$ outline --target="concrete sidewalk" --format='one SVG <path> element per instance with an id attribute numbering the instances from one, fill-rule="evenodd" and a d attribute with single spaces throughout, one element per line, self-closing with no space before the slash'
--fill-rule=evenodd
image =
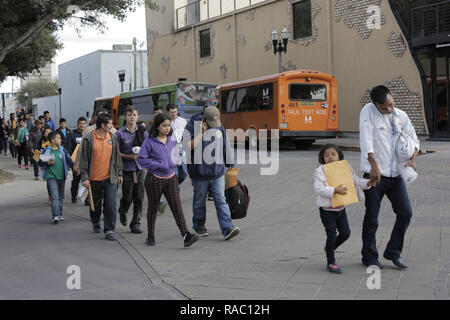
<path id="1" fill-rule="evenodd" d="M 427 299 L 449 299 L 450 247 L 450 206 L 448 201 L 450 192 L 450 151 L 442 151 L 421 156 L 417 160 L 419 179 L 408 187 L 413 211 L 413 219 L 406 235 L 403 256 L 409 266 L 407 270 L 399 270 L 381 257 L 394 223 L 394 214 L 386 198 L 382 201 L 377 238 L 380 260 L 386 266 L 381 272 L 381 290 L 369 290 L 365 284 L 369 276 L 361 263 L 361 228 L 364 211 L 363 202 L 346 207 L 353 236 L 338 250 L 336 257 L 343 270 L 341 275 L 330 274 L 325 270 L 326 259 L 323 251 L 325 235 L 315 203 L 315 195 L 312 186 L 312 174 L 317 165 L 317 151 L 280 150 L 280 171 L 275 176 L 260 176 L 258 166 L 241 165 L 239 177 L 250 189 L 251 201 L 248 217 L 234 222 L 241 230 L 241 234 L 230 241 L 223 241 L 218 224 L 213 203 L 208 201 L 207 225 L 209 236 L 201 239 L 190 248 L 183 248 L 183 242 L 169 209 L 164 215 L 158 217 L 156 229 L 156 247 L 147 247 L 144 243 L 146 234 L 136 235 L 131 233 L 117 221 L 120 243 L 124 243 L 135 249 L 156 272 L 163 283 L 169 284 L 191 299 Z M 46 199 L 46 191 L 42 182 L 29 181 L 26 188 L 17 188 L 18 179 L 16 183 L 0 186 L 0 200 L 4 201 L 5 186 L 11 191 L 11 199 L 19 189 L 31 198 Z M 188 225 L 192 226 L 192 188 L 189 179 L 181 185 L 181 198 Z M 70 204 L 66 201 L 65 212 L 84 219 L 88 217 L 88 209 L 80 204 Z M 359 153 L 345 151 L 345 157 L 352 165 L 356 172 L 359 168 Z M 449 143 L 440 143 L 439 150 L 450 150 Z M 91 224 L 85 219 L 85 227 L 88 233 L 91 229 Z M 146 232 L 146 218 L 141 222 Z M 0 169 L 6 162 L 0 158 Z"/>

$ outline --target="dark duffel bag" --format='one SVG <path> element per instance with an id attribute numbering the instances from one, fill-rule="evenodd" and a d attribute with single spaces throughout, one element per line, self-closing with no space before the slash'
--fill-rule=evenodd
<path id="1" fill-rule="evenodd" d="M 226 200 L 230 208 L 231 214 L 231 219 L 241 219 L 246 217 L 250 200 L 250 198 L 247 186 L 243 184 L 238 180 L 236 185 L 225 190 Z"/>

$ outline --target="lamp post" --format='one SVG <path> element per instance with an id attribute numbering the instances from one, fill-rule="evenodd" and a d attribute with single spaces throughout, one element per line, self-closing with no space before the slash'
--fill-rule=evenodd
<path id="1" fill-rule="evenodd" d="M 61 100 L 62 88 L 60 87 L 58 88 L 59 100 L 59 117 L 61 120 L 62 116 L 62 105 Z"/>
<path id="2" fill-rule="evenodd" d="M 118 73 L 119 77 L 119 81 L 121 84 L 121 92 L 123 92 L 123 84 L 125 80 L 125 78 L 126 70 L 119 70 Z"/>
<path id="3" fill-rule="evenodd" d="M 26 92 L 25 91 L 24 96 L 26 100 L 26 112 L 28 112 L 28 92 Z"/>
<path id="4" fill-rule="evenodd" d="M 133 39 L 133 44 L 134 62 L 134 90 L 138 89 L 137 88 L 137 84 L 136 80 L 137 76 L 137 43 L 137 39 L 135 36 Z"/>
<path id="5" fill-rule="evenodd" d="M 279 56 L 279 73 L 283 72 L 282 67 L 282 52 L 287 53 L 287 46 L 290 34 L 287 28 L 286 27 L 282 29 L 281 35 L 281 39 L 280 39 L 278 31 L 274 29 L 271 34 L 274 51 L 275 56 L 278 52 Z"/>

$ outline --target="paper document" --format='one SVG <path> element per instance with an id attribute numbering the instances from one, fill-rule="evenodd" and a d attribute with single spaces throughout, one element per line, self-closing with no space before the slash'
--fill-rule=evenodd
<path id="1" fill-rule="evenodd" d="M 329 186 L 336 187 L 342 184 L 343 186 L 347 188 L 347 195 L 335 194 L 331 200 L 332 206 L 333 208 L 359 202 L 353 179 L 351 171 L 347 160 L 343 160 L 323 165 L 324 172 L 326 177 L 327 183 Z"/>

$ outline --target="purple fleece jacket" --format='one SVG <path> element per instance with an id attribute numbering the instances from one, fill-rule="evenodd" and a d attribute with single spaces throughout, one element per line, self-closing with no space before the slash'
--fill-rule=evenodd
<path id="1" fill-rule="evenodd" d="M 169 136 L 166 145 L 161 142 L 157 137 L 149 136 L 144 141 L 139 152 L 137 162 L 140 167 L 147 170 L 148 172 L 160 177 L 169 177 L 174 173 L 174 169 L 178 164 L 179 159 L 176 147 L 176 140 L 173 136 Z"/>

